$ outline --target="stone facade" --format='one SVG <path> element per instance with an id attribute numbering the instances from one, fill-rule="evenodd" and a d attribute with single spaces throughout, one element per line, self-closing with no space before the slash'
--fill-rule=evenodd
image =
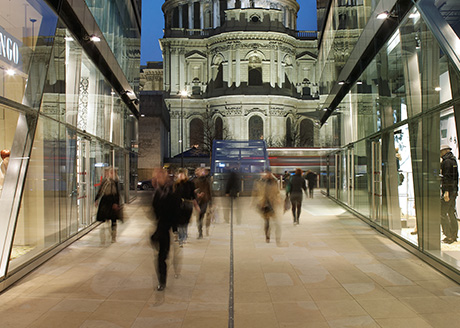
<path id="1" fill-rule="evenodd" d="M 264 138 L 271 146 L 314 146 L 318 144 L 318 130 L 314 124 L 318 111 L 318 88 L 316 75 L 317 47 L 316 34 L 296 31 L 296 18 L 299 5 L 294 0 L 267 1 L 167 0 L 163 6 L 166 25 L 164 38 L 160 40 L 163 52 L 164 64 L 163 81 L 166 105 L 171 115 L 171 156 L 180 153 L 180 141 L 184 140 L 184 151 L 190 147 L 197 128 L 196 120 L 211 120 L 210 124 L 215 124 L 216 120 L 222 120 L 228 138 L 244 140 Z"/>

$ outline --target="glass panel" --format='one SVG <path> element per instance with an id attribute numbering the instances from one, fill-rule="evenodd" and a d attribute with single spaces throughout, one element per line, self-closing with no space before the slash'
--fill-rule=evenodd
<path id="1" fill-rule="evenodd" d="M 93 199 L 90 186 L 91 182 L 90 173 L 90 142 L 88 139 L 81 137 L 77 137 L 77 197 L 78 219 L 78 232 L 92 223 L 91 216 L 91 206 L 93 203 Z"/>
<path id="2" fill-rule="evenodd" d="M 370 143 L 364 139 L 363 141 L 356 143 L 354 149 L 354 154 L 355 158 L 354 163 L 355 180 L 354 185 L 354 208 L 359 212 L 367 217 L 371 216 L 370 215 L 370 209 L 371 197 L 372 195 L 369 187 L 369 183 L 372 171 L 371 160 L 370 156 L 366 155 L 370 153 L 369 149 Z"/>
<path id="3" fill-rule="evenodd" d="M 460 2 L 456 0 L 445 0 L 443 1 L 434 1 L 440 13 L 455 32 L 460 38 Z"/>
<path id="4" fill-rule="evenodd" d="M 393 176 L 397 177 L 397 189 L 399 210 L 400 216 L 394 218 L 395 223 L 390 228 L 391 230 L 416 245 L 418 244 L 417 236 L 415 206 L 415 199 L 413 183 L 412 164 L 409 133 L 408 125 L 405 125 L 394 131 L 395 163 L 396 171 Z"/>
<path id="5" fill-rule="evenodd" d="M 138 26 L 134 11 L 132 6 L 123 1 L 115 0 L 86 0 L 86 2 L 113 53 L 130 84 L 137 93 L 139 84 L 140 48 L 140 27 Z"/>
<path id="6" fill-rule="evenodd" d="M 10 269 L 14 269 L 28 260 L 59 242 L 59 194 L 60 177 L 59 154 L 59 123 L 45 118 L 39 118 L 34 140 L 34 145 L 30 159 L 19 216 L 17 221 L 11 258 Z"/>
<path id="7" fill-rule="evenodd" d="M 7 173 L 7 169 L 10 158 L 11 150 L 16 129 L 18 123 L 19 113 L 5 106 L 0 105 L 0 171 L 0 196 L 1 198 L 4 183 Z"/>
<path id="8" fill-rule="evenodd" d="M 18 0 L 13 2 L 4 0 L 0 2 L 3 11 L 0 17 L 0 96 L 4 97 L 37 109 L 39 107 L 46 75 L 42 74 L 48 66 L 56 28 L 57 17 L 53 11 L 47 6 L 45 1 L 38 1 Z"/>
<path id="9" fill-rule="evenodd" d="M 65 187 L 61 196 L 61 205 L 62 209 L 65 209 L 65 213 L 61 217 L 61 238 L 64 240 L 74 234 L 78 231 L 77 204 L 78 198 L 77 175 L 77 136 L 74 130 L 66 128 L 65 142 L 65 147 L 62 151 L 61 155 L 65 154 L 64 160 L 61 159 L 61 171 L 64 175 Z"/>

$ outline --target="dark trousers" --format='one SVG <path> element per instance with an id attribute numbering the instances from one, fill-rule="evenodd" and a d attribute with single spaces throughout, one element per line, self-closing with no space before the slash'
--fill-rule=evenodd
<path id="1" fill-rule="evenodd" d="M 167 277 L 167 265 L 166 261 L 168 257 L 170 249 L 170 235 L 169 230 L 161 231 L 163 230 L 155 232 L 158 233 L 156 242 L 158 246 L 157 272 L 159 283 L 165 286 Z"/>
<path id="2" fill-rule="evenodd" d="M 291 193 L 290 196 L 291 203 L 292 207 L 292 211 L 294 223 L 299 223 L 299 219 L 301 211 L 302 199 L 302 193 Z"/>
<path id="3" fill-rule="evenodd" d="M 198 218 L 197 226 L 198 226 L 199 237 L 202 237 L 203 235 L 203 220 L 207 210 L 208 204 L 208 202 L 203 202 L 205 203 L 199 204 L 200 210 L 200 212 Z"/>
<path id="4" fill-rule="evenodd" d="M 457 219 L 455 213 L 456 201 L 457 193 L 453 193 L 447 203 L 442 197 L 441 202 L 441 224 L 444 235 L 448 238 L 456 240 L 458 232 L 458 224 Z"/>
<path id="5" fill-rule="evenodd" d="M 314 188 L 313 186 L 310 187 L 309 185 L 309 197 L 312 198 L 313 198 Z"/>

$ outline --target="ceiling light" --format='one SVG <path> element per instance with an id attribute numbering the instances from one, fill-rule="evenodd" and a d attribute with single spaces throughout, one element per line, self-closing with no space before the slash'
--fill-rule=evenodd
<path id="1" fill-rule="evenodd" d="M 361 85 L 364 83 L 361 81 L 357 81 L 356 83 L 357 85 Z"/>
<path id="2" fill-rule="evenodd" d="M 70 36 L 67 36 L 64 38 L 66 40 L 64 41 L 71 42 L 75 40 Z"/>
<path id="3" fill-rule="evenodd" d="M 387 19 L 390 15 L 388 11 L 385 11 L 383 12 L 379 14 L 378 14 L 376 18 L 382 20 Z"/>
<path id="4" fill-rule="evenodd" d="M 339 81 L 338 84 L 340 85 L 344 85 L 346 82 L 342 80 L 343 81 Z"/>
<path id="5" fill-rule="evenodd" d="M 92 34 L 89 38 L 90 41 L 95 42 L 99 42 L 101 41 L 100 37 L 97 37 L 99 36 L 93 34 L 93 36 Z"/>
<path id="6" fill-rule="evenodd" d="M 435 91 L 440 92 L 442 90 L 441 87 L 435 87 Z"/>
<path id="7" fill-rule="evenodd" d="M 180 93 L 180 95 L 184 97 L 188 95 L 188 94 L 186 90 L 182 90 Z"/>
<path id="8" fill-rule="evenodd" d="M 9 76 L 14 76 L 16 74 L 15 70 L 11 69 L 7 69 L 6 72 Z"/>

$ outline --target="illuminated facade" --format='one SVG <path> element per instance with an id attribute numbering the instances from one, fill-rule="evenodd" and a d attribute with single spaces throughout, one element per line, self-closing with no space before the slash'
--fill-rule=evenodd
<path id="1" fill-rule="evenodd" d="M 209 151 L 210 139 L 264 140 L 272 146 L 318 145 L 318 130 L 314 124 L 318 116 L 318 89 L 316 73 L 317 45 L 316 32 L 300 32 L 296 30 L 296 17 L 300 6 L 294 0 L 268 1 L 228 1 L 204 0 L 200 1 L 168 0 L 163 6 L 165 17 L 165 35 L 161 40 L 164 62 L 164 81 L 165 101 L 171 116 L 171 155 L 174 156 L 196 144 Z"/>

